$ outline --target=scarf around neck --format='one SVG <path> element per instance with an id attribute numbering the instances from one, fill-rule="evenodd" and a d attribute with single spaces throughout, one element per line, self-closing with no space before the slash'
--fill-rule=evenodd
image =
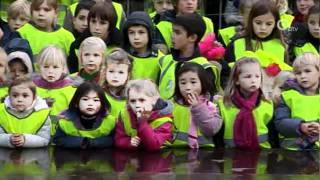
<path id="1" fill-rule="evenodd" d="M 237 147 L 241 149 L 259 149 L 259 144 L 256 125 L 255 120 L 253 114 L 253 110 L 255 107 L 257 102 L 260 95 L 260 91 L 257 91 L 251 94 L 251 96 L 247 98 L 248 99 L 242 97 L 239 91 L 240 90 L 237 90 L 232 97 L 233 102 L 240 110 L 236 117 L 234 124 L 233 131 L 233 136 L 234 142 L 236 146 Z"/>

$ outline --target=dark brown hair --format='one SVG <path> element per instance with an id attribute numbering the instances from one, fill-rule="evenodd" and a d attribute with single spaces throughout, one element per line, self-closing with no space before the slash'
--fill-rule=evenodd
<path id="1" fill-rule="evenodd" d="M 20 78 L 22 79 L 18 79 L 13 81 L 12 82 L 9 86 L 8 92 L 9 96 L 12 89 L 14 86 L 25 85 L 32 91 L 33 95 L 33 99 L 35 99 L 36 95 L 36 87 L 34 83 L 33 83 L 31 79 L 27 78 Z"/>

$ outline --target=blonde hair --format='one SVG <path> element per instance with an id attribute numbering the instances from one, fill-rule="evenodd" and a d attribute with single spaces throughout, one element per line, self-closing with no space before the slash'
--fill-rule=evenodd
<path id="1" fill-rule="evenodd" d="M 37 62 L 38 62 L 40 66 L 47 65 L 59 65 L 63 66 L 64 70 L 64 73 L 68 74 L 68 69 L 66 61 L 66 57 L 62 49 L 54 45 L 50 45 L 42 49 L 37 57 Z"/>
<path id="2" fill-rule="evenodd" d="M 8 15 L 8 19 L 13 19 L 11 18 L 18 17 L 20 15 L 21 15 L 25 16 L 29 21 L 31 17 L 31 6 L 30 2 L 29 2 L 25 0 L 17 0 L 10 4 L 10 5 L 7 10 Z"/>
<path id="3" fill-rule="evenodd" d="M 224 92 L 224 99 L 223 97 L 224 103 L 225 105 L 230 107 L 233 103 L 231 98 L 232 96 L 235 92 L 238 87 L 237 87 L 238 85 L 236 83 L 238 80 L 241 73 L 241 67 L 245 64 L 258 64 L 261 70 L 261 83 L 260 88 L 262 93 L 262 97 L 265 98 L 265 97 L 263 94 L 264 90 L 263 83 L 263 70 L 258 60 L 254 58 L 250 57 L 243 57 L 236 61 L 235 63 L 231 70 L 231 71 L 227 85 Z"/>
<path id="4" fill-rule="evenodd" d="M 87 47 L 94 48 L 100 50 L 103 56 L 104 59 L 106 53 L 105 52 L 107 48 L 107 47 L 104 41 L 100 38 L 92 36 L 93 37 L 89 37 L 84 40 L 81 44 L 79 48 L 79 52 L 80 58 L 81 60 L 81 55 L 84 49 L 89 48 Z"/>
<path id="5" fill-rule="evenodd" d="M 133 59 L 132 57 L 128 55 L 128 53 L 121 48 L 116 48 L 111 51 L 111 52 L 106 58 L 106 65 L 113 63 L 118 64 L 127 64 L 129 66 L 129 70 L 127 71 L 131 72 Z"/>
<path id="6" fill-rule="evenodd" d="M 4 79 L 2 80 L 6 80 L 9 72 L 8 62 L 8 58 L 7 54 L 4 49 L 0 47 L 0 58 L 4 58 L 2 59 L 0 59 L 0 63 L 4 65 L 5 71 L 4 75 L 6 76 L 4 77 L 0 77 Z"/>
<path id="7" fill-rule="evenodd" d="M 304 53 L 296 58 L 293 63 L 293 70 L 295 74 L 295 71 L 302 67 L 302 66 L 309 65 L 315 66 L 315 67 L 319 72 L 320 70 L 320 56 L 316 54 L 308 52 L 306 53 Z"/>
<path id="8" fill-rule="evenodd" d="M 138 79 L 134 80 L 130 80 L 127 84 L 125 90 L 125 95 L 127 99 L 129 96 L 129 92 L 131 89 L 135 89 L 135 90 L 140 92 L 144 94 L 149 97 L 156 98 L 156 99 L 160 98 L 160 94 L 157 86 L 152 80 L 148 79 Z"/>

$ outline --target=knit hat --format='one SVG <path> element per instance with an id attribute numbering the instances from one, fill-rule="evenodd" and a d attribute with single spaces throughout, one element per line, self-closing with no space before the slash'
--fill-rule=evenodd
<path id="1" fill-rule="evenodd" d="M 206 30 L 206 26 L 205 23 L 200 15 L 196 13 L 191 13 L 189 14 L 177 15 L 175 21 L 174 19 L 173 24 L 178 25 L 179 25 L 185 28 L 188 34 L 191 35 L 196 34 L 198 37 L 197 42 L 199 42 L 204 35 Z"/>

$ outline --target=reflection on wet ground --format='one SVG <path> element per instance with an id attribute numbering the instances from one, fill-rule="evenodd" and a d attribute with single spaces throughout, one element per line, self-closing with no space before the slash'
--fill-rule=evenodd
<path id="1" fill-rule="evenodd" d="M 50 148 L 48 149 L 26 149 L 22 150 L 0 149 L 0 178 L 3 179 L 101 179 L 193 179 L 202 180 L 216 178 L 220 179 L 236 177 L 242 179 L 270 179 L 284 177 L 287 179 L 305 178 L 310 179 L 319 179 L 320 173 L 320 152 L 316 151 L 296 152 L 280 150 L 275 150 L 256 152 L 251 152 L 236 150 L 218 150 L 210 151 L 203 150 L 195 151 L 182 149 L 168 150 L 150 153 L 144 152 L 135 152 L 115 150 L 71 150 Z"/>

